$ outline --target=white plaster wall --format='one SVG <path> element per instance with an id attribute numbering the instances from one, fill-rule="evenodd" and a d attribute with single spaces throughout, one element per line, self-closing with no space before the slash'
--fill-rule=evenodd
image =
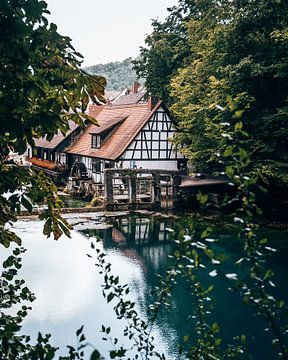
<path id="1" fill-rule="evenodd" d="M 104 179 L 104 175 L 102 172 L 101 174 L 97 173 L 92 173 L 92 178 L 94 182 L 99 183 L 103 183 Z"/>
<path id="2" fill-rule="evenodd" d="M 88 174 L 89 177 L 92 177 L 92 171 L 90 170 L 91 166 L 91 159 L 87 157 L 82 157 L 82 161 L 86 167 Z"/>

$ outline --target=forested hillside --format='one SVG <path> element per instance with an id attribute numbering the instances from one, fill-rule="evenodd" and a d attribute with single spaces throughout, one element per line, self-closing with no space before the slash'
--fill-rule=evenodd
<path id="1" fill-rule="evenodd" d="M 120 90 L 126 87 L 131 86 L 132 82 L 137 79 L 136 73 L 132 68 L 132 57 L 126 59 L 121 62 L 112 62 L 104 64 L 99 64 L 85 68 L 87 72 L 93 75 L 101 75 L 105 77 L 107 81 L 107 90 Z"/>

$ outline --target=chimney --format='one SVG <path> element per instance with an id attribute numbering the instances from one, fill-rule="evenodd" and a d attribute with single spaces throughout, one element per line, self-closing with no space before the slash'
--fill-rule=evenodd
<path id="1" fill-rule="evenodd" d="M 133 81 L 132 86 L 131 93 L 134 94 L 138 93 L 139 87 L 140 87 L 140 83 L 137 81 Z"/>
<path id="2" fill-rule="evenodd" d="M 149 96 L 147 100 L 148 108 L 149 111 L 152 111 L 156 105 L 158 101 L 157 97 L 153 96 Z"/>

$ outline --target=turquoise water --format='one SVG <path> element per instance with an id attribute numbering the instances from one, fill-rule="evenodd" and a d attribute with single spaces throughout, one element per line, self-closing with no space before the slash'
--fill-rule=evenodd
<path id="1" fill-rule="evenodd" d="M 23 331 L 35 337 L 38 331 L 52 334 L 52 343 L 61 348 L 59 354 L 65 355 L 65 344 L 76 345 L 75 331 L 84 323 L 84 332 L 88 342 L 94 345 L 106 356 L 111 346 L 108 342 L 102 342 L 101 325 L 111 326 L 114 336 L 118 336 L 125 347 L 130 345 L 122 335 L 126 323 L 117 321 L 111 304 L 106 304 L 102 296 L 103 278 L 99 275 L 94 251 L 90 248 L 90 242 L 100 238 L 98 245 L 107 255 L 107 259 L 112 265 L 112 272 L 119 276 L 122 284 L 127 283 L 131 289 L 131 299 L 136 302 L 136 307 L 143 319 L 147 318 L 149 304 L 154 300 L 153 292 L 158 284 L 158 275 L 162 275 L 173 262 L 169 255 L 173 254 L 177 245 L 171 240 L 178 237 L 183 230 L 189 226 L 189 217 L 183 216 L 173 219 L 144 216 L 135 216 L 104 219 L 103 215 L 76 215 L 69 215 L 69 221 L 75 225 L 71 239 L 62 237 L 58 242 L 45 238 L 41 233 L 42 224 L 35 220 L 18 221 L 14 229 L 23 239 L 23 244 L 28 250 L 23 259 L 23 268 L 20 274 L 27 282 L 28 287 L 35 292 L 37 299 L 33 305 L 33 309 L 25 321 Z M 223 340 L 223 344 L 232 342 L 235 336 L 245 334 L 248 340 L 248 346 L 254 359 L 265 360 L 277 358 L 270 348 L 270 335 L 262 330 L 267 326 L 244 305 L 235 292 L 228 290 L 229 285 L 224 276 L 211 277 L 207 275 L 216 267 L 206 260 L 205 268 L 199 275 L 201 282 L 207 286 L 212 283 L 214 287 L 214 311 L 207 316 L 210 323 L 217 322 L 222 330 L 219 335 Z M 193 301 L 185 283 L 181 279 L 172 294 L 172 307 L 161 311 L 153 331 L 158 350 L 166 354 L 167 359 L 180 359 L 177 350 L 177 345 L 182 339 L 184 335 L 191 334 L 191 339 L 195 335 L 193 314 L 194 310 Z M 286 281 L 288 246 L 288 232 L 262 229 L 263 233 L 271 238 L 274 247 L 281 249 L 268 261 L 276 274 L 275 283 L 280 284 L 275 291 L 276 295 L 287 299 Z M 233 263 L 241 257 L 241 248 L 234 227 L 219 225 L 217 229 L 217 236 L 219 240 L 211 245 L 216 253 L 226 258 L 223 272 L 232 272 Z M 246 269 L 242 267 L 238 270 L 244 278 L 246 275 Z M 92 347 L 88 347 L 86 351 L 87 359 Z M 5 250 L 0 256 L 5 257 Z M 85 255 L 90 254 L 92 259 Z"/>

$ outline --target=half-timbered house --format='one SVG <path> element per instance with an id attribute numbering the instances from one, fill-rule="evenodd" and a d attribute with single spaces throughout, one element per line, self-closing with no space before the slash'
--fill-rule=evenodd
<path id="1" fill-rule="evenodd" d="M 84 164 L 88 173 L 88 177 L 93 179 L 96 182 L 103 182 L 104 168 L 138 168 L 149 169 L 178 170 L 182 168 L 186 165 L 186 161 L 177 149 L 173 149 L 171 141 L 175 128 L 175 124 L 165 104 L 161 101 L 154 103 L 151 97 L 146 102 L 142 99 L 136 103 L 125 103 L 123 98 L 120 104 L 103 106 L 101 112 L 96 116 L 99 126 L 92 124 L 87 127 L 83 133 L 66 151 L 69 166 L 72 167 L 75 162 Z M 94 116 L 95 106 L 91 104 L 89 114 Z"/>
<path id="2" fill-rule="evenodd" d="M 67 147 L 68 147 L 76 140 L 79 135 L 81 131 L 81 127 L 73 121 L 69 121 L 69 129 L 64 136 L 59 130 L 57 134 L 54 135 L 52 139 L 49 142 L 46 137 L 41 138 L 37 139 L 34 139 L 35 146 L 33 148 L 33 156 L 40 159 L 47 160 L 53 162 L 65 164 L 66 162 L 66 155 L 65 151 Z"/>

